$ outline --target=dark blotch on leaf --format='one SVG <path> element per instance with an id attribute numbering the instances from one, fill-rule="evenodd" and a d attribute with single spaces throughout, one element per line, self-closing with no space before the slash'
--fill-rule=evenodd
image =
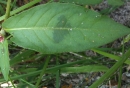
<path id="1" fill-rule="evenodd" d="M 71 28 L 70 24 L 68 23 L 66 17 L 63 15 L 58 18 L 58 22 L 56 26 L 55 27 L 53 34 L 53 38 L 56 43 L 58 43 L 62 41 L 65 37 L 68 33 L 69 35 L 69 30 L 68 32 L 67 28 Z"/>

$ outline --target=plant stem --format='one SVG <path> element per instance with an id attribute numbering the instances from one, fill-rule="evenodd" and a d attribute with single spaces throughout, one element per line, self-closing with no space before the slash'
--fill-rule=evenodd
<path id="1" fill-rule="evenodd" d="M 60 81 L 59 82 L 60 78 L 59 76 L 61 74 L 59 72 L 61 71 L 57 70 L 56 75 L 56 88 L 61 88 L 59 87 Z M 57 56 L 56 61 L 56 65 L 59 65 L 59 59 L 58 61 L 59 58 Z"/>
<path id="2" fill-rule="evenodd" d="M 5 19 L 3 20 L 5 20 L 9 17 L 10 13 L 10 10 L 11 0 L 8 0 L 7 3 L 6 11 L 5 15 Z"/>
<path id="3" fill-rule="evenodd" d="M 10 77 L 10 76 L 9 74 L 9 79 L 13 87 L 14 88 L 16 88 L 12 81 Z"/>
<path id="4" fill-rule="evenodd" d="M 41 1 L 42 0 L 35 0 L 25 5 L 20 7 L 17 9 L 10 12 L 10 16 L 11 16 L 17 13 L 22 11 L 23 10 L 28 8 Z M 6 15 L 4 15 L 0 17 L 0 21 L 4 20 L 5 16 Z"/>
<path id="5" fill-rule="evenodd" d="M 20 81 L 22 81 L 28 85 L 32 86 L 33 88 L 34 85 L 30 83 L 23 79 L 20 79 Z"/>
<path id="6" fill-rule="evenodd" d="M 122 76 L 122 69 L 123 65 L 121 65 L 119 69 L 118 82 L 118 88 L 121 88 L 121 84 Z M 122 54 L 123 56 L 125 51 L 123 50 L 125 49 L 124 44 L 124 39 L 123 37 L 123 43 L 122 50 Z"/>
<path id="7" fill-rule="evenodd" d="M 41 74 L 40 72 L 40 76 L 36 84 L 35 88 L 40 88 L 38 87 L 41 81 L 43 74 L 45 74 L 46 69 L 50 60 L 50 56 L 49 55 L 47 59 L 46 57 L 45 66 L 44 64 Z"/>
<path id="8" fill-rule="evenodd" d="M 121 65 L 127 60 L 130 55 L 130 48 L 122 57 L 122 59 L 121 59 L 117 62 L 114 64 L 114 66 L 109 69 L 101 78 L 92 84 L 89 88 L 97 88 L 102 82 L 110 77 L 120 66 Z"/>

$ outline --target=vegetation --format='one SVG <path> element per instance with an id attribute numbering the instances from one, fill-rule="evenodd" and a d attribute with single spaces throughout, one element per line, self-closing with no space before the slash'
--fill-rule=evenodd
<path id="1" fill-rule="evenodd" d="M 114 21 L 109 17 L 108 18 L 109 9 L 100 12 L 95 11 L 86 7 L 91 6 L 101 3 L 104 0 L 59 0 L 57 3 L 51 0 L 44 4 L 34 5 L 42 1 L 40 0 L 36 0 L 30 1 L 24 0 L 28 3 L 20 7 L 16 5 L 17 0 L 9 0 L 7 1 L 0 1 L 0 6 L 2 7 L 0 10 L 2 12 L 1 15 L 5 13 L 6 14 L 0 17 L 1 25 L 2 27 L 0 33 L 0 63 L 1 71 L 3 75 L 0 79 L 1 82 L 6 82 L 11 81 L 13 85 L 15 81 L 18 82 L 16 87 L 23 88 L 27 87 L 34 88 L 39 88 L 48 84 L 49 80 L 56 79 L 55 86 L 56 88 L 60 88 L 60 73 L 74 73 L 97 72 L 101 72 L 99 71 L 105 72 L 103 76 L 98 80 L 92 84 L 89 88 L 95 88 L 102 84 L 106 80 L 108 80 L 120 67 L 120 74 L 122 74 L 121 68 L 123 64 L 130 64 L 130 60 L 128 59 L 130 55 L 130 47 L 125 47 L 125 43 L 129 41 L 129 36 L 128 36 L 122 40 L 122 45 L 118 49 L 114 49 L 110 47 L 106 46 L 105 48 L 100 46 L 108 44 L 119 38 L 122 38 L 130 33 L 130 29 L 127 27 Z M 124 4 L 124 2 L 120 0 L 116 1 L 108 0 L 108 4 L 113 8 L 116 8 Z M 89 57 L 85 55 L 84 51 L 91 50 L 96 53 L 99 55 Z M 107 63 L 100 59 L 98 59 L 103 57 L 107 57 L 115 61 L 114 63 L 108 62 Z M 120 88 L 121 84 L 121 78 L 119 74 L 119 78 L 118 87 Z M 110 68 L 107 67 L 107 64 L 111 64 L 112 67 Z M 114 54 L 114 52 L 118 53 L 122 53 L 122 55 Z M 6 6 L 6 13 L 4 10 Z M 41 83 L 42 79 L 45 81 Z M 73 62 L 70 62 L 71 60 L 72 58 Z"/>

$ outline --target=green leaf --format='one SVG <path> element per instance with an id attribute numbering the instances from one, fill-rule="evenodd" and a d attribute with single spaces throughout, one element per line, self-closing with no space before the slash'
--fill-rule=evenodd
<path id="1" fill-rule="evenodd" d="M 128 34 L 121 43 L 123 45 L 125 43 L 126 43 L 130 41 L 130 34 Z"/>
<path id="2" fill-rule="evenodd" d="M 6 39 L 5 39 L 1 42 L 0 43 L 0 65 L 3 76 L 4 76 L 5 80 L 8 80 L 9 71 L 10 67 L 9 62 L 9 56 L 8 47 L 8 43 Z"/>
<path id="3" fill-rule="evenodd" d="M 59 70 L 63 73 L 75 73 L 88 72 L 97 72 L 101 71 L 105 72 L 109 69 L 105 66 L 95 65 L 88 65 L 88 66 L 74 67 L 66 67 L 62 69 Z"/>
<path id="4" fill-rule="evenodd" d="M 99 49 L 91 49 L 95 52 L 97 52 L 97 53 L 110 58 L 111 59 L 118 61 L 119 60 L 123 58 L 120 57 L 115 55 L 102 51 Z M 128 59 L 124 62 L 129 65 L 130 64 L 130 60 Z"/>
<path id="5" fill-rule="evenodd" d="M 83 5 L 93 5 L 101 3 L 103 0 L 60 0 L 60 2 L 71 3 L 73 3 Z"/>
<path id="6" fill-rule="evenodd" d="M 86 66 L 72 67 L 65 67 L 60 69 L 60 73 L 77 73 L 90 72 L 101 72 L 99 71 L 107 72 L 105 71 L 109 70 L 109 68 L 105 66 L 101 65 L 88 65 Z M 58 70 L 54 70 L 47 72 L 48 73 L 53 73 L 57 71 Z"/>
<path id="7" fill-rule="evenodd" d="M 24 59 L 24 61 L 30 58 L 28 57 L 31 56 L 33 56 L 33 55 L 35 52 L 31 50 L 25 50 L 21 52 L 15 56 L 16 57 L 11 58 L 10 62 L 11 66 L 15 65 L 23 61 Z M 31 58 L 31 59 L 33 58 L 29 57 Z"/>
<path id="8" fill-rule="evenodd" d="M 130 33 L 130 29 L 122 25 L 115 22 L 108 17 L 107 16 L 103 16 L 97 12 L 89 9 L 86 9 L 80 6 L 72 4 L 62 3 L 51 3 L 44 5 L 40 5 L 9 18 L 2 25 L 2 27 L 13 36 L 11 39 L 13 42 L 22 47 L 40 52 L 48 54 L 56 53 L 69 52 L 77 52 L 82 51 L 103 45 L 113 41 L 118 38 L 128 34 Z"/>
<path id="9" fill-rule="evenodd" d="M 109 5 L 116 6 L 120 6 L 124 4 L 125 3 L 121 0 L 107 0 Z"/>

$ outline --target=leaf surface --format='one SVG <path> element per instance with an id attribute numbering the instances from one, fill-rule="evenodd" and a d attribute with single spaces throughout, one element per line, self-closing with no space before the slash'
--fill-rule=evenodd
<path id="1" fill-rule="evenodd" d="M 106 66 L 92 65 L 88 65 L 88 66 L 74 67 L 67 67 L 60 69 L 61 73 L 75 73 L 88 72 L 101 72 L 99 71 L 107 72 L 105 71 L 109 70 Z"/>
<path id="2" fill-rule="evenodd" d="M 108 4 L 115 6 L 120 6 L 124 4 L 125 3 L 121 0 L 107 0 L 108 2 Z"/>
<path id="3" fill-rule="evenodd" d="M 71 3 L 73 3 L 83 5 L 93 5 L 101 3 L 103 0 L 60 0 L 60 2 Z"/>
<path id="4" fill-rule="evenodd" d="M 9 62 L 9 56 L 8 47 L 8 43 L 6 39 L 3 40 L 5 41 L 0 42 L 0 63 L 1 71 L 3 75 L 5 80 L 7 81 L 8 79 L 9 71 L 10 67 Z"/>
<path id="5" fill-rule="evenodd" d="M 77 52 L 82 51 L 100 46 L 108 43 L 113 41 L 118 38 L 128 34 L 130 33 L 130 29 L 122 25 L 115 22 L 107 16 L 103 16 L 97 12 L 89 9 L 84 9 L 86 8 L 77 5 L 66 3 L 48 3 L 50 4 L 40 5 L 25 11 L 12 17 L 11 17 L 5 21 L 2 25 L 3 28 L 13 36 L 11 40 L 18 45 L 25 48 L 48 54 L 56 53 L 69 52 Z"/>

